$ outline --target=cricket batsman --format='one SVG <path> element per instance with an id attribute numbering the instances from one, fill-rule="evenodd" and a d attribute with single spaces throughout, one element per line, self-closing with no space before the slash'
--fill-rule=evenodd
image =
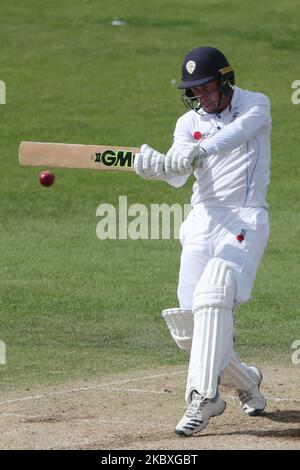
<path id="1" fill-rule="evenodd" d="M 234 320 L 234 310 L 241 304 L 249 300 L 258 267 L 267 244 L 269 233 L 268 208 L 266 197 L 270 171 L 270 145 L 271 123 L 269 99 L 263 94 L 242 89 L 236 86 L 234 71 L 221 51 L 211 47 L 200 47 L 189 52 L 183 61 L 181 82 L 179 88 L 183 90 L 183 101 L 189 110 L 177 120 L 172 147 L 165 155 L 145 144 L 135 158 L 135 172 L 145 179 L 163 180 L 175 187 L 182 187 L 193 172 L 195 177 L 191 202 L 192 210 L 180 228 L 180 240 L 182 248 L 178 288 L 179 308 L 163 310 L 163 316 L 177 345 L 190 353 L 186 390 L 187 410 L 174 431 L 179 435 L 188 436 L 204 429 L 208 424 L 211 417 L 219 415 L 225 410 L 226 404 L 219 394 L 218 387 L 219 383 L 233 387 L 237 391 L 243 412 L 251 416 L 261 415 L 267 403 L 260 390 L 262 375 L 259 368 L 242 363 L 234 350 L 235 325 Z"/>

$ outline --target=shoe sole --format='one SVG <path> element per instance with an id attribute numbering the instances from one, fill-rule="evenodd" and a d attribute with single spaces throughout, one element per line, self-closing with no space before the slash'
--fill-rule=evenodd
<path id="1" fill-rule="evenodd" d="M 226 402 L 224 402 L 224 409 L 219 413 L 211 416 L 208 421 L 206 425 L 201 428 L 200 430 L 194 431 L 190 434 L 186 434 L 184 431 L 175 429 L 175 434 L 179 435 L 181 437 L 190 437 L 192 435 L 202 431 L 204 429 L 208 426 L 210 418 L 214 417 L 219 416 L 225 411 L 227 404 L 226 406 Z"/>
<path id="2" fill-rule="evenodd" d="M 262 409 L 256 409 L 249 413 L 245 413 L 248 415 L 246 416 L 255 417 L 262 415 L 263 411 L 264 411 L 265 407 Z"/>

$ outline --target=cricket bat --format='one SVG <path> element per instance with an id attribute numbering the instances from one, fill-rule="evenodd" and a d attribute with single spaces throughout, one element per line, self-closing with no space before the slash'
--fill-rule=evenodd
<path id="1" fill-rule="evenodd" d="M 96 145 L 66 144 L 60 143 L 34 142 L 24 141 L 20 143 L 19 152 L 19 161 L 21 165 L 30 166 L 35 166 L 65 168 L 74 168 L 117 171 L 134 171 L 134 160 L 135 154 L 139 152 L 141 148 L 135 147 L 123 147 Z"/>

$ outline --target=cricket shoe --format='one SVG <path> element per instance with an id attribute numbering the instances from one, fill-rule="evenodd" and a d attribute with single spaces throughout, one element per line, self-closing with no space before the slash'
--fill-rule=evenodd
<path id="1" fill-rule="evenodd" d="M 257 368 L 253 366 L 249 367 L 251 375 L 258 382 L 250 391 L 246 391 L 238 390 L 238 394 L 241 404 L 241 408 L 244 413 L 250 416 L 257 416 L 261 414 L 265 408 L 267 403 L 265 398 L 260 391 L 260 387 L 262 380 L 262 375 L 261 371 Z"/>
<path id="2" fill-rule="evenodd" d="M 216 416 L 222 414 L 226 407 L 226 403 L 220 397 L 218 391 L 213 399 L 206 398 L 201 395 L 198 392 L 194 391 L 192 393 L 192 401 L 188 407 L 186 412 L 175 428 L 175 433 L 181 436 L 188 436 L 192 434 L 200 431 L 205 428 L 208 424 L 211 417 Z"/>

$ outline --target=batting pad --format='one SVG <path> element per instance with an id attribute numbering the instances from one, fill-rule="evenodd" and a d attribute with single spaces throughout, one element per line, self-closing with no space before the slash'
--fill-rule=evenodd
<path id="1" fill-rule="evenodd" d="M 193 328 L 194 322 L 192 310 L 183 309 L 177 308 L 171 308 L 163 311 L 162 315 L 165 320 L 167 325 L 174 340 L 179 347 L 180 348 L 186 350 L 189 354 L 191 350 L 193 332 Z"/>
<path id="2" fill-rule="evenodd" d="M 257 380 L 253 377 L 248 366 L 240 361 L 239 357 L 234 351 L 228 365 L 223 372 L 221 378 L 221 384 L 234 389 L 246 391 L 250 391 L 257 383 Z"/>
<path id="3" fill-rule="evenodd" d="M 218 380 L 222 370 L 227 366 L 233 353 L 233 346 L 234 326 L 233 311 L 235 288 L 235 282 L 229 266 L 223 260 L 216 258 L 212 258 L 208 263 L 195 289 L 193 302 L 194 324 L 194 329 L 188 376 L 186 392 L 186 400 L 188 404 L 191 399 L 191 394 L 193 390 L 197 390 L 200 394 L 208 398 L 213 398 L 216 394 L 217 390 Z"/>

